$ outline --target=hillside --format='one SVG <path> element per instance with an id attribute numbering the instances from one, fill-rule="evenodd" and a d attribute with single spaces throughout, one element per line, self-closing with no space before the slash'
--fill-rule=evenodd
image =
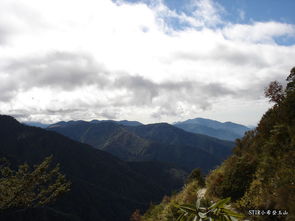
<path id="1" fill-rule="evenodd" d="M 94 147 L 111 153 L 124 160 L 131 161 L 141 161 L 154 160 L 176 164 L 182 168 L 190 171 L 198 166 L 206 172 L 220 164 L 226 157 L 230 155 L 234 143 L 202 135 L 190 133 L 165 123 L 145 125 L 135 126 L 123 126 L 113 122 L 105 122 L 93 124 L 86 122 L 81 122 L 56 125 L 48 127 L 48 130 L 55 131 L 77 141 L 88 144 Z"/>
<path id="2" fill-rule="evenodd" d="M 209 175 L 207 179 L 208 187 L 208 196 L 222 198 L 230 196 L 235 202 L 236 207 L 246 212 L 248 208 L 258 208 L 284 210 L 289 212 L 288 220 L 295 220 L 295 120 L 295 68 L 293 68 L 287 79 L 287 86 L 285 89 L 277 82 L 272 82 L 266 90 L 264 94 L 275 104 L 263 116 L 260 121 L 257 128 L 249 132 L 239 141 L 234 149 L 234 154 L 228 159 L 218 168 Z"/>
<path id="3" fill-rule="evenodd" d="M 247 220 L 272 221 L 278 220 L 285 221 L 290 221 L 295 220 L 295 115 L 295 66 L 287 79 L 287 86 L 285 89 L 277 82 L 272 82 L 265 91 L 265 94 L 275 105 L 264 114 L 256 128 L 246 133 L 244 137 L 238 140 L 232 155 L 206 177 L 206 199 L 210 201 L 215 201 L 229 197 L 231 198 L 231 207 L 245 215 Z M 169 221 L 176 220 L 179 215 L 178 210 L 175 206 L 177 204 L 190 204 L 195 207 L 198 196 L 198 191 L 201 187 L 198 180 L 194 179 L 188 184 L 183 187 L 181 191 L 170 197 L 165 197 L 160 204 L 151 206 L 149 210 L 141 217 L 141 221 Z M 249 216 L 249 210 L 271 211 L 271 215 L 265 214 L 263 215 Z"/>
<path id="4" fill-rule="evenodd" d="M 174 123 L 173 125 L 186 131 L 194 133 L 202 134 L 214 137 L 225 140 L 229 140 L 233 141 L 238 138 L 240 138 L 245 135 L 244 134 L 245 132 L 250 130 L 251 129 L 243 125 L 230 122 L 225 122 L 223 123 L 218 121 L 202 118 L 194 118 L 196 119 L 191 119 L 181 122 Z"/>
<path id="5" fill-rule="evenodd" d="M 93 148 L 86 144 L 82 144 L 67 138 L 54 132 L 47 131 L 40 128 L 26 126 L 18 122 L 12 117 L 0 115 L 0 157 L 6 157 L 15 165 L 27 162 L 30 164 L 36 164 L 42 161 L 46 156 L 53 155 L 53 163 L 60 163 L 62 171 L 72 183 L 71 191 L 58 200 L 56 204 L 50 206 L 54 209 L 42 211 L 46 215 L 53 216 L 57 214 L 67 214 L 74 219 L 86 221 L 97 220 L 127 220 L 131 212 L 136 208 L 146 209 L 151 201 L 157 202 L 165 194 L 167 194 L 180 186 L 184 179 L 185 173 L 176 167 L 168 165 L 164 165 L 153 162 L 148 162 L 144 165 L 139 163 L 128 164 L 105 152 Z M 157 165 L 157 174 L 149 173 L 149 168 Z M 171 182 L 171 189 L 165 185 L 167 182 Z M 165 182 L 159 179 L 161 176 L 165 177 Z M 172 174 L 171 171 L 179 171 Z M 141 171 L 137 168 L 143 168 Z"/>
<path id="6" fill-rule="evenodd" d="M 144 138 L 149 139 L 156 142 L 168 144 L 173 145 L 183 145 L 190 146 L 196 149 L 200 149 L 212 155 L 219 160 L 223 160 L 227 158 L 231 152 L 232 147 L 235 146 L 233 142 L 221 140 L 211 137 L 204 135 L 198 134 L 194 134 L 175 127 L 170 125 L 166 123 L 159 123 L 155 124 L 152 124 L 134 127 L 129 127 L 128 130 Z"/>
<path id="7" fill-rule="evenodd" d="M 143 138 L 128 131 L 123 132 L 119 133 L 114 136 L 109 138 L 101 149 L 108 152 L 113 154 L 121 159 L 128 161 L 155 161 L 166 162 L 174 164 L 189 172 L 190 171 L 195 168 L 202 168 L 206 174 L 211 168 L 220 164 L 220 160 L 213 155 L 203 150 L 194 148 L 194 147 L 186 145 L 175 145 L 163 143 L 156 142 L 149 140 Z"/>

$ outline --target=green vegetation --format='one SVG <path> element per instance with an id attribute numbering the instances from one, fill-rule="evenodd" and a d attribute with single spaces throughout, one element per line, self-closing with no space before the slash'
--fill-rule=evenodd
<path id="1" fill-rule="evenodd" d="M 177 220 L 178 221 L 186 221 L 190 220 L 197 221 L 207 221 L 205 220 L 214 221 L 232 221 L 243 218 L 244 216 L 233 211 L 232 210 L 228 204 L 230 202 L 230 198 L 223 199 L 218 201 L 219 202 L 211 203 L 207 200 L 203 200 L 203 201 L 199 198 L 196 203 L 195 205 L 191 204 L 177 205 L 175 206 L 180 209 L 180 214 Z"/>
<path id="2" fill-rule="evenodd" d="M 236 220 L 236 218 L 242 218 L 243 216 L 233 211 L 228 204 L 231 198 L 229 198 L 215 202 L 203 198 L 202 193 L 205 189 L 202 188 L 203 184 L 200 185 L 199 176 L 194 178 L 196 179 L 190 178 L 190 182 L 186 184 L 180 192 L 170 197 L 164 197 L 161 203 L 157 205 L 151 205 L 150 209 L 142 216 L 140 218 L 138 210 L 134 212 L 130 220 L 135 221 L 178 221 L 201 220 L 205 221 L 210 219 L 218 221 L 223 220 Z M 192 174 L 197 174 L 198 170 L 194 170 Z"/>
<path id="3" fill-rule="evenodd" d="M 57 165 L 53 168 L 50 168 L 50 163 L 53 157 L 47 157 L 43 162 L 38 165 L 35 165 L 33 169 L 27 164 L 20 165 L 17 170 L 12 170 L 9 165 L 8 161 L 6 159 L 2 159 L 0 166 L 0 212 L 4 212 L 8 210 L 16 209 L 31 208 L 43 206 L 54 201 L 62 194 L 70 190 L 70 182 L 66 180 L 65 176 L 59 172 L 59 165 Z"/>
<path id="4" fill-rule="evenodd" d="M 205 186 L 205 182 L 204 178 L 201 173 L 201 170 L 198 168 L 197 168 L 193 170 L 188 177 L 186 182 L 188 183 L 194 181 L 192 180 L 196 180 L 198 183 L 200 187 L 204 187 Z"/>
<path id="5" fill-rule="evenodd" d="M 275 103 L 273 107 L 266 112 L 255 130 L 249 132 L 240 140 L 238 140 L 233 155 L 207 177 L 207 196 L 211 198 L 221 198 L 230 197 L 235 201 L 234 205 L 242 211 L 246 211 L 252 208 L 261 209 L 283 209 L 289 212 L 288 219 L 294 219 L 295 211 L 295 111 L 295 68 L 293 68 L 287 79 L 288 83 L 285 89 L 277 82 L 272 82 L 265 91 L 265 95 L 270 99 L 270 101 Z"/>
<path id="6" fill-rule="evenodd" d="M 172 197 L 165 196 L 160 204 L 156 205 L 151 205 L 149 209 L 141 218 L 142 221 L 170 221 L 175 220 L 179 217 L 178 209 L 175 205 L 187 204 L 191 204 L 195 202 L 198 198 L 198 194 L 197 194 L 200 187 L 197 180 L 193 180 L 193 181 L 185 185 L 182 190 L 177 194 L 170 196 Z"/>
<path id="7" fill-rule="evenodd" d="M 288 211 L 288 216 L 263 216 L 247 217 L 252 220 L 295 220 L 295 105 L 295 66 L 287 79 L 287 85 L 285 90 L 281 84 L 275 81 L 270 83 L 269 87 L 265 89 L 265 94 L 275 105 L 264 114 L 256 129 L 247 132 L 242 139 L 238 139 L 232 155 L 206 177 L 206 189 L 205 199 L 200 200 L 198 196 L 198 192 L 202 185 L 201 176 L 198 170 L 193 171 L 188 180 L 189 183 L 185 186 L 181 192 L 171 197 L 165 197 L 161 204 L 152 206 L 139 220 L 148 221 L 152 221 L 156 220 L 163 221 L 186 220 L 216 220 L 235 220 L 235 218 L 242 218 L 233 209 L 246 215 L 250 209 L 277 210 L 284 210 Z M 227 206 L 231 197 L 232 200 L 231 205 Z M 210 205 L 211 201 L 215 201 L 214 205 Z"/>

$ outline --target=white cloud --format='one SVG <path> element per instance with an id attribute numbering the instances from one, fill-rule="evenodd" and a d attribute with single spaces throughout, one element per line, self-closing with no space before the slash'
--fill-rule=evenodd
<path id="1" fill-rule="evenodd" d="M 193 0 L 191 5 L 194 9 L 193 15 L 198 19 L 205 25 L 210 26 L 214 26 L 223 23 L 223 21 L 221 17 L 221 14 L 225 12 L 225 10 L 221 5 L 216 2 L 215 2 L 212 0 Z"/>
<path id="2" fill-rule="evenodd" d="M 263 100 L 263 88 L 273 79 L 283 80 L 294 63 L 295 46 L 281 46 L 276 44 L 274 39 L 279 36 L 294 36 L 294 25 L 275 22 L 256 22 L 246 25 L 228 23 L 222 19 L 223 7 L 214 2 L 207 0 L 193 1 L 191 13 L 171 11 L 161 0 L 148 5 L 143 3 L 131 4 L 123 1 L 93 0 L 58 1 L 34 0 L 19 1 L 13 0 L 1 0 L 0 6 L 0 108 L 2 113 L 17 115 L 23 120 L 43 120 L 51 121 L 76 119 L 111 118 L 137 120 L 145 122 L 162 121 L 175 121 L 200 116 L 205 116 L 222 120 L 232 120 L 253 125 L 268 106 Z M 184 29 L 175 29 L 168 23 L 171 18 L 176 19 L 181 24 L 185 24 Z M 248 109 L 255 107 L 257 101 L 261 104 L 257 114 Z"/>
<path id="3" fill-rule="evenodd" d="M 295 25 L 293 24 L 288 24 L 271 21 L 269 22 L 255 22 L 252 24 L 238 24 L 230 25 L 223 30 L 225 37 L 231 40 L 246 42 L 255 43 L 269 43 L 274 44 L 275 42 L 275 37 L 286 36 L 288 36 L 295 37 Z"/>

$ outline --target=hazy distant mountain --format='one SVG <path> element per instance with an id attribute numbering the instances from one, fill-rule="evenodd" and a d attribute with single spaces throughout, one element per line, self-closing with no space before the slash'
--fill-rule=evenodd
<path id="1" fill-rule="evenodd" d="M 62 121 L 52 124 L 45 126 L 50 128 L 53 127 L 66 126 L 70 125 L 74 125 L 82 123 L 90 123 L 95 124 L 105 122 L 110 122 L 121 125 L 130 126 L 136 126 L 143 125 L 143 124 L 137 121 L 133 121 L 123 120 L 119 121 L 109 120 L 92 120 L 88 122 L 88 121 L 79 120 L 77 121 L 66 121 L 68 122 Z M 36 121 L 35 123 L 37 123 Z M 32 126 L 34 126 L 33 124 Z"/>
<path id="2" fill-rule="evenodd" d="M 107 122 L 111 122 L 116 123 L 120 125 L 131 126 L 136 126 L 143 125 L 143 124 L 137 121 L 133 121 L 123 120 L 119 121 L 109 120 L 93 120 L 89 122 L 92 123 L 96 123 Z"/>
<path id="3" fill-rule="evenodd" d="M 218 121 L 202 118 L 194 118 L 196 119 L 191 119 L 181 122 L 174 123 L 173 125 L 189 132 L 207 135 L 210 136 L 225 140 L 229 140 L 233 141 L 238 138 L 242 137 L 246 131 L 250 130 L 251 129 L 243 125 L 230 122 L 225 122 L 223 123 Z"/>
<path id="4" fill-rule="evenodd" d="M 116 123 L 127 126 L 138 126 L 143 125 L 143 124 L 137 121 L 131 121 L 123 120 L 121 121 L 115 121 Z"/>
<path id="5" fill-rule="evenodd" d="M 58 200 L 53 206 L 53 211 L 45 209 L 40 212 L 34 210 L 32 214 L 36 213 L 40 215 L 31 217 L 31 221 L 41 220 L 39 216 L 54 216 L 60 214 L 68 214 L 71 220 L 76 220 L 91 221 L 102 220 L 115 221 L 128 220 L 131 212 L 138 208 L 145 209 L 149 205 L 151 201 L 159 201 L 164 195 L 181 186 L 186 172 L 179 170 L 176 166 L 155 162 L 135 162 L 130 164 L 120 160 L 108 153 L 95 149 L 91 146 L 74 141 L 54 132 L 35 127 L 26 126 L 18 122 L 12 117 L 0 115 L 0 157 L 6 157 L 15 164 L 26 162 L 30 164 L 35 164 L 40 162 L 49 155 L 53 155 L 54 163 L 60 163 L 62 171 L 72 183 L 71 191 Z M 59 220 L 69 220 L 67 219 L 56 219 Z M 171 184 L 166 186 L 167 182 Z M 14 218 L 12 220 L 18 220 Z"/>
<path id="6" fill-rule="evenodd" d="M 29 126 L 33 126 L 42 128 L 46 128 L 51 124 L 44 124 L 39 122 L 31 121 L 27 121 L 25 122 L 21 122 L 24 124 Z"/>
<path id="7" fill-rule="evenodd" d="M 165 162 L 174 163 L 188 171 L 198 167 L 202 169 L 206 172 L 221 163 L 231 152 L 231 148 L 235 145 L 231 142 L 220 140 L 212 137 L 190 133 L 165 123 L 135 126 L 123 126 L 110 121 L 105 121 L 98 123 L 81 122 L 76 124 L 63 124 L 51 126 L 47 130 L 52 130 L 62 134 L 72 139 L 89 144 L 96 148 L 106 151 L 115 155 L 124 160 L 133 161 L 138 161 L 155 160 Z"/>

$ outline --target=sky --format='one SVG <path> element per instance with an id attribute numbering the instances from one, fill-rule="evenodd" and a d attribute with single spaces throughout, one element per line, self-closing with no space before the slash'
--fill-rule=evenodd
<path id="1" fill-rule="evenodd" d="M 277 80 L 284 83 L 291 69 L 295 64 L 295 17 L 293 11 L 295 7 L 295 0 L 182 0 L 62 0 L 0 0 L 0 114 L 7 114 L 15 117 L 21 121 L 37 121 L 50 124 L 57 121 L 102 119 L 123 120 L 136 120 L 146 123 L 183 121 L 190 118 L 202 117 L 222 121 L 230 121 L 248 125 L 255 125 L 264 113 L 271 105 L 264 96 L 264 88 L 272 81 Z"/>

